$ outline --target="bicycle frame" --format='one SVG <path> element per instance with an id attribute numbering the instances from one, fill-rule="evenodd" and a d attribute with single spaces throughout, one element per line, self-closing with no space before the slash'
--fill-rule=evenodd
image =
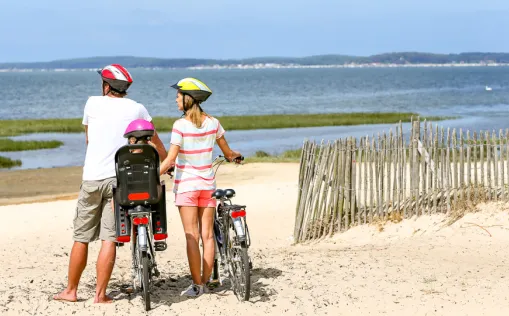
<path id="1" fill-rule="evenodd" d="M 152 266 L 152 268 L 157 269 L 157 266 L 155 258 L 155 253 L 153 244 L 152 215 L 153 211 L 149 208 L 140 205 L 128 211 L 132 223 L 131 238 L 132 268 L 133 284 L 135 288 L 141 286 L 140 264 L 141 252 L 148 252 Z M 139 284 L 135 283 L 138 278 Z"/>
<path id="2" fill-rule="evenodd" d="M 222 285 L 222 281 L 219 275 L 219 270 L 218 259 L 220 258 L 221 265 L 225 273 L 229 275 L 229 279 L 232 283 L 232 288 L 239 301 L 248 300 L 250 293 L 250 270 L 252 269 L 251 260 L 247 252 L 250 245 L 250 237 L 246 219 L 246 215 L 245 206 L 232 204 L 230 198 L 224 196 L 218 198 L 219 203 L 214 216 L 215 251 L 213 279 L 218 280 Z M 218 232 L 220 237 L 218 239 Z"/>
<path id="3" fill-rule="evenodd" d="M 250 238 L 246 216 L 245 206 L 233 205 L 230 197 L 224 196 L 218 199 L 218 204 L 215 211 L 214 218 L 214 232 L 215 254 L 214 262 L 213 279 L 217 280 L 222 284 L 219 274 L 218 258 L 221 262 L 221 266 L 229 270 L 227 273 L 232 272 L 232 262 L 226 259 L 226 247 L 241 248 L 242 246 L 248 248 L 250 245 Z M 216 174 L 219 167 L 227 159 L 224 159 L 214 164 L 213 168 L 217 166 L 214 174 Z M 230 224 L 235 231 L 235 233 L 232 240 L 230 240 Z M 216 162 L 217 159 L 223 156 L 219 156 L 213 161 Z M 221 240 L 218 240 L 218 232 L 219 234 Z M 229 244 L 231 241 L 233 244 Z"/>
<path id="4" fill-rule="evenodd" d="M 229 206 L 234 206 L 229 198 L 221 198 L 217 207 L 216 208 L 216 215 L 214 216 L 219 216 L 219 209 L 223 208 L 222 214 L 221 218 L 224 220 L 223 216 L 227 215 L 231 220 L 240 242 L 246 242 L 247 246 L 250 247 L 250 237 L 247 222 L 245 207 L 240 207 L 240 205 L 238 210 L 230 209 L 229 210 Z M 234 224 L 238 223 L 241 225 L 237 226 Z M 230 202 L 228 204 L 224 202 Z"/>
<path id="5" fill-rule="evenodd" d="M 132 264 L 131 268 L 132 276 L 131 285 L 121 287 L 124 292 L 130 294 L 141 288 L 146 311 L 150 310 L 150 290 L 153 276 L 158 277 L 160 274 L 157 268 L 155 252 L 167 250 L 165 240 L 167 236 L 165 186 L 164 181 L 160 181 L 159 170 L 159 159 L 157 151 L 151 146 L 147 144 L 135 144 L 121 147 L 115 155 L 115 165 L 117 177 L 118 191 L 116 185 L 112 186 L 116 228 L 116 239 L 119 246 L 130 242 Z"/>

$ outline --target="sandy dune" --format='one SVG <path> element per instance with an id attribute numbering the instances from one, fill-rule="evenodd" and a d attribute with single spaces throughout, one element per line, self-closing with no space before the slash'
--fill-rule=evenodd
<path id="1" fill-rule="evenodd" d="M 252 284 L 253 296 L 250 302 L 240 303 L 227 287 L 195 299 L 180 298 L 179 294 L 190 282 L 185 253 L 183 230 L 170 193 L 167 198 L 170 234 L 168 249 L 157 257 L 161 273 L 153 293 L 153 310 L 147 314 L 182 315 L 403 315 L 505 315 L 509 314 L 507 276 L 509 257 L 506 244 L 509 237 L 509 205 L 492 203 L 480 206 L 480 211 L 466 216 L 448 227 L 446 216 L 436 215 L 385 224 L 382 231 L 378 225 L 356 227 L 331 239 L 292 247 L 292 236 L 297 187 L 298 164 L 251 164 L 243 166 L 225 166 L 220 169 L 218 179 L 219 187 L 234 187 L 237 192 L 236 202 L 248 205 L 248 222 L 253 240 L 250 252 L 253 261 Z M 77 303 L 54 302 L 49 298 L 65 286 L 71 239 L 75 200 L 42 203 L 0 206 L 2 224 L 0 239 L 0 315 L 145 315 L 140 295 L 129 296 L 116 292 L 120 284 L 128 282 L 130 265 L 128 247 L 120 248 L 110 288 L 117 300 L 111 305 L 96 305 L 92 303 L 95 284 L 95 264 L 99 243 L 90 246 L 89 263 L 83 275 Z"/>

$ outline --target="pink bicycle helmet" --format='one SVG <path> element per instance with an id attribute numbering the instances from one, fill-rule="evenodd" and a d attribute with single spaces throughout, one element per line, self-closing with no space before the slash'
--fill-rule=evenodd
<path id="1" fill-rule="evenodd" d="M 142 119 L 138 119 L 133 121 L 128 125 L 124 134 L 124 137 L 127 138 L 133 137 L 138 138 L 147 137 L 151 137 L 154 135 L 155 129 L 154 125 L 150 122 L 146 120 Z"/>

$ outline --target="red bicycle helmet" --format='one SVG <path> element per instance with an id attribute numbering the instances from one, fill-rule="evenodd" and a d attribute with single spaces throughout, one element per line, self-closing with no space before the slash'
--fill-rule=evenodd
<path id="1" fill-rule="evenodd" d="M 122 93 L 126 92 L 127 90 L 133 82 L 132 76 L 130 74 L 127 69 L 122 66 L 118 64 L 111 64 L 98 71 L 104 81 L 110 85 L 111 89 L 117 92 Z"/>

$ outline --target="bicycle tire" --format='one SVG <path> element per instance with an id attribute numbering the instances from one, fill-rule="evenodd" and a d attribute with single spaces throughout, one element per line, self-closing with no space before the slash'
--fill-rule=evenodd
<path id="1" fill-rule="evenodd" d="M 250 273 L 248 249 L 246 243 L 244 242 L 238 246 L 240 247 L 229 247 L 228 255 L 231 263 L 230 275 L 232 279 L 232 284 L 234 293 L 240 301 L 248 301 L 250 296 Z M 231 236 L 237 236 L 232 222 L 230 221 Z M 240 261 L 234 262 L 233 259 L 238 256 L 240 256 Z M 227 242 L 231 243 L 231 239 Z M 229 253 L 232 251 L 233 249 L 233 253 Z M 242 282 L 244 286 L 242 288 Z"/>
<path id="2" fill-rule="evenodd" d="M 234 280 L 233 270 L 231 250 L 232 249 L 231 244 L 230 235 L 228 231 L 229 224 L 229 220 L 226 218 L 224 218 L 222 227 L 223 239 L 224 244 L 223 247 L 224 263 L 224 267 L 226 270 L 228 277 L 230 284 L 231 282 L 232 290 L 234 286 L 233 282 Z"/>
<path id="3" fill-rule="evenodd" d="M 146 251 L 142 251 L 142 278 L 143 296 L 145 303 L 145 310 L 148 311 L 151 309 L 149 285 L 150 281 L 149 279 L 150 275 L 149 270 L 149 259 Z"/>
<path id="4" fill-rule="evenodd" d="M 244 270 L 240 272 L 244 274 L 245 282 L 244 289 L 245 289 L 243 294 L 241 298 L 243 298 L 240 300 L 247 301 L 248 301 L 250 297 L 250 290 L 251 286 L 250 281 L 250 271 L 248 249 L 247 247 L 242 247 L 241 250 L 241 264 Z"/>
<path id="5" fill-rule="evenodd" d="M 135 238 L 133 238 L 131 242 L 132 242 L 132 254 L 133 276 L 133 287 L 134 291 L 136 291 L 139 285 L 140 287 L 142 285 L 137 283 L 140 281 L 139 279 L 139 275 L 140 265 L 141 262 L 139 257 L 140 253 L 138 249 L 138 244 Z"/>

